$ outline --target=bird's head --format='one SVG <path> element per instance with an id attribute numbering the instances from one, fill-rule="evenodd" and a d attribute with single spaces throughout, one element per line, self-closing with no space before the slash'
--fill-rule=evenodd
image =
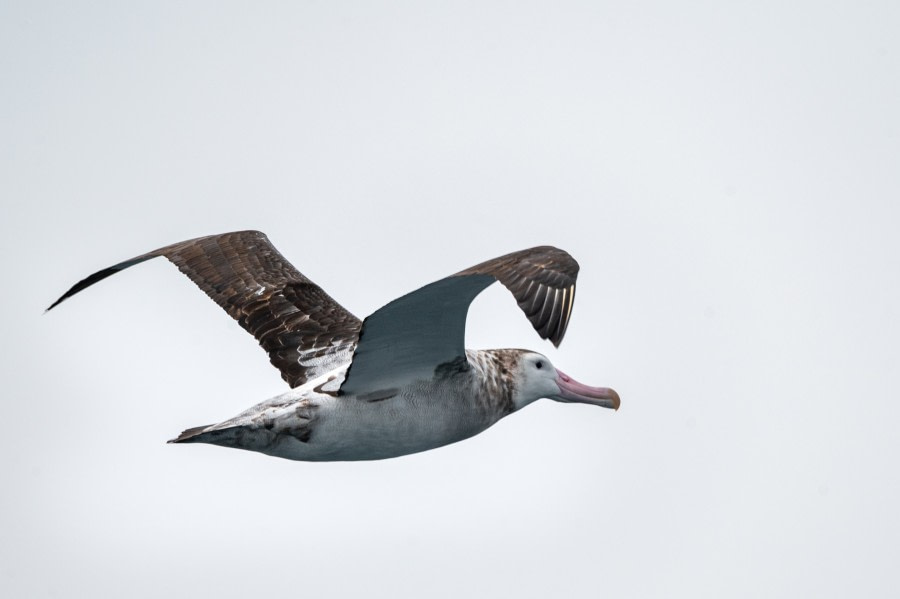
<path id="1" fill-rule="evenodd" d="M 547 398 L 562 402 L 573 403 L 585 403 L 618 410 L 620 404 L 620 398 L 612 388 L 593 387 L 577 382 L 573 378 L 554 367 L 548 358 L 536 352 L 524 351 L 519 354 L 514 401 L 517 409 L 525 406 L 540 398 Z"/>

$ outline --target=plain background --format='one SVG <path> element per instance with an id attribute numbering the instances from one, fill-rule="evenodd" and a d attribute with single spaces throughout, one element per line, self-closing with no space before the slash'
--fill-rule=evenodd
<path id="1" fill-rule="evenodd" d="M 896 2 L 30 2 L 6 2 L 0 8 L 0 193 L 2 200 L 3 405 L 0 582 L 4 596 L 109 597 L 257 596 L 346 597 L 888 597 L 897 593 L 900 540 L 898 357 L 900 146 L 900 10 Z M 457 446 L 379 463 L 306 464 L 209 446 L 170 446 L 163 442 L 186 427 L 218 421 L 287 388 L 254 341 L 169 264 L 155 260 L 108 280 L 44 316 L 42 310 L 71 284 L 101 267 L 180 239 L 245 228 L 261 228 L 294 264 L 360 317 L 406 291 L 493 256 L 538 244 L 556 244 L 575 255 L 582 267 L 573 321 L 559 351 L 537 337 L 503 288 L 492 288 L 474 303 L 468 330 L 469 347 L 533 347 L 581 381 L 617 388 L 624 400 L 620 412 L 542 401 Z"/>

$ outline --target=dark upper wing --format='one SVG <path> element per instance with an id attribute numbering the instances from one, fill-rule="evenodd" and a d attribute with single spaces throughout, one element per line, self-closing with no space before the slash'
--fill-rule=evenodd
<path id="1" fill-rule="evenodd" d="M 465 356 L 464 339 L 465 325 L 469 304 L 486 287 L 497 279 L 512 292 L 521 308 L 542 338 L 550 339 L 557 347 L 565 335 L 573 304 L 578 264 L 568 253 L 554 247 L 542 246 L 509 254 L 483 263 L 421 288 L 386 305 L 365 319 L 349 371 L 341 389 L 341 393 L 365 393 L 392 386 L 396 381 L 431 377 L 439 365 L 450 363 Z"/>
<path id="2" fill-rule="evenodd" d="M 152 258 L 164 256 L 173 263 L 243 327 L 255 337 L 291 387 L 296 387 L 350 361 L 362 322 L 337 303 L 319 287 L 294 268 L 274 247 L 263 233 L 256 231 L 242 231 L 198 238 L 174 244 L 134 258 L 100 271 L 79 282 L 52 304 L 48 310 L 87 287 L 115 273 Z"/>

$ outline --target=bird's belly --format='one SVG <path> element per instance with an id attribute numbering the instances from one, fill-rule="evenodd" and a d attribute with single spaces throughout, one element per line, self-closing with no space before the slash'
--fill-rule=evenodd
<path id="1" fill-rule="evenodd" d="M 432 400 L 398 396 L 387 400 L 372 402 L 343 398 L 322 405 L 311 434 L 305 441 L 293 435 L 281 435 L 262 451 L 268 454 L 290 459 L 313 461 L 347 461 L 384 459 L 428 450 L 468 438 L 483 431 L 494 423 L 467 405 L 441 404 Z"/>

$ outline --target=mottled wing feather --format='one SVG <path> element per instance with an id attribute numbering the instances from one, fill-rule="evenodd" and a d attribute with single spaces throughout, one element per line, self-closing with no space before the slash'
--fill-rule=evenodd
<path id="1" fill-rule="evenodd" d="M 164 247 L 100 271 L 77 283 L 48 309 L 100 280 L 136 264 L 160 256 L 170 260 L 203 291 L 258 340 L 291 387 L 296 387 L 350 361 L 362 322 L 341 306 L 319 287 L 298 271 L 278 252 L 263 233 L 256 231 L 242 231 L 193 239 Z"/>
<path id="2" fill-rule="evenodd" d="M 464 335 L 469 304 L 484 289 L 497 279 L 511 291 L 539 335 L 558 346 L 564 336 L 571 316 L 578 265 L 569 254 L 556 248 L 544 246 L 513 253 L 488 261 L 426 286 L 391 302 L 365 319 L 349 370 L 341 388 L 341 393 L 358 394 L 390 387 L 401 381 L 431 377 L 438 367 L 465 359 Z"/>
<path id="3" fill-rule="evenodd" d="M 493 276 L 511 291 L 519 305 L 541 337 L 549 340 L 558 347 L 566 332 L 571 315 L 579 265 L 567 252 L 551 246 L 542 246 L 509 254 L 480 264 L 460 272 L 456 276 L 464 276 L 474 274 L 487 274 Z"/>

